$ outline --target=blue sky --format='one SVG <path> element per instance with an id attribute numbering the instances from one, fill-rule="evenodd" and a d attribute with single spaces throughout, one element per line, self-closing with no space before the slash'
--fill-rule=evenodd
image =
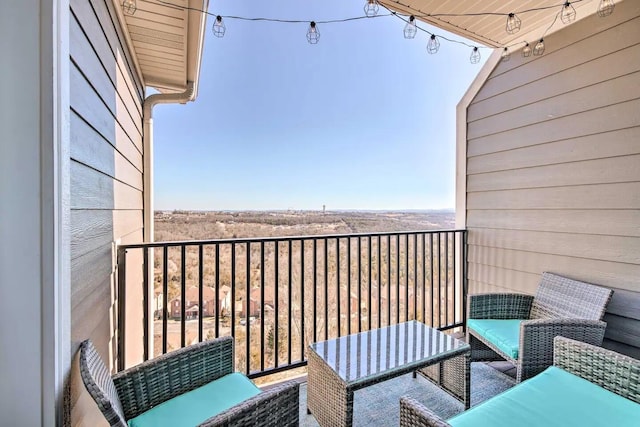
<path id="1" fill-rule="evenodd" d="M 296 209 L 382 209 L 429 209 L 454 208 L 455 195 L 455 107 L 492 51 L 482 48 L 482 62 L 473 65 L 469 63 L 470 48 L 442 40 L 439 52 L 432 56 L 425 51 L 429 35 L 420 31 L 414 40 L 403 39 L 404 22 L 395 17 L 372 18 L 351 22 L 319 25 L 320 43 L 310 46 L 305 37 L 308 25 L 227 20 L 225 38 L 215 38 L 210 30 L 214 20 L 209 16 L 197 101 L 184 105 L 160 105 L 154 109 L 154 187 L 155 209 L 241 210 Z M 364 0 L 212 0 L 208 11 L 215 14 L 317 21 L 362 16 Z M 456 37 L 421 23 L 421 27 L 442 35 Z"/>

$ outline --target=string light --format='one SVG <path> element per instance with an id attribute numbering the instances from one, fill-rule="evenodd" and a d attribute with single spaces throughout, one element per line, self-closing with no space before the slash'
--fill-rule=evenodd
<path id="1" fill-rule="evenodd" d="M 480 62 L 481 56 L 478 47 L 474 46 L 472 50 L 472 52 L 470 56 L 470 61 L 472 64 L 476 64 Z"/>
<path id="2" fill-rule="evenodd" d="M 320 34 L 317 28 L 316 22 L 312 21 L 311 21 L 306 35 L 307 39 L 310 44 L 317 44 L 319 40 L 320 36 Z"/>
<path id="3" fill-rule="evenodd" d="M 509 34 L 514 34 L 520 31 L 521 27 L 521 20 L 513 13 L 509 13 L 508 18 L 507 16 L 506 31 Z"/>
<path id="4" fill-rule="evenodd" d="M 598 15 L 601 17 L 606 17 L 612 14 L 615 6 L 615 4 L 613 0 L 601 0 L 599 5 L 598 8 Z"/>
<path id="5" fill-rule="evenodd" d="M 377 15 L 379 9 L 379 5 L 377 0 L 367 0 L 367 1 L 364 6 L 364 11 L 366 16 L 368 17 L 372 17 Z"/>
<path id="6" fill-rule="evenodd" d="M 224 35 L 226 31 L 226 27 L 221 16 L 217 15 L 215 21 L 213 25 L 213 33 L 216 37 L 220 38 L 224 37 Z"/>
<path id="7" fill-rule="evenodd" d="M 437 53 L 440 47 L 440 44 L 435 34 L 431 34 L 430 38 L 427 45 L 427 50 L 429 54 L 433 54 Z"/>
<path id="8" fill-rule="evenodd" d="M 409 22 L 405 25 L 404 32 L 404 37 L 407 39 L 413 39 L 416 35 L 417 31 L 417 27 L 414 21 L 415 21 L 415 16 L 411 15 L 409 19 Z"/>
<path id="9" fill-rule="evenodd" d="M 525 42 L 525 45 L 522 51 L 522 55 L 523 57 L 527 57 L 531 56 L 532 52 L 531 48 L 529 44 Z"/>
<path id="10" fill-rule="evenodd" d="M 577 16 L 575 9 L 571 4 L 571 2 L 567 1 L 566 1 L 562 8 L 561 15 L 561 20 L 564 24 L 568 24 L 572 22 L 576 19 L 576 14 Z"/>
<path id="11" fill-rule="evenodd" d="M 124 12 L 129 15 L 133 15 L 136 12 L 137 8 L 136 0 L 123 0 L 122 3 L 122 7 Z"/>
<path id="12" fill-rule="evenodd" d="M 510 60 L 511 56 L 511 54 L 508 48 L 506 47 L 504 47 L 503 52 L 501 56 L 501 58 L 503 62 L 507 62 Z"/>
<path id="13" fill-rule="evenodd" d="M 536 56 L 540 56 L 544 53 L 545 47 L 544 40 L 541 38 L 537 44 L 535 46 L 533 50 L 533 55 Z"/>

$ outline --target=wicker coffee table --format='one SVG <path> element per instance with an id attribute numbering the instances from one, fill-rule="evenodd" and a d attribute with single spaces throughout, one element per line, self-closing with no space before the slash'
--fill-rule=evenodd
<path id="1" fill-rule="evenodd" d="M 470 372 L 470 345 L 416 321 L 411 321 L 313 344 L 309 346 L 308 360 L 307 407 L 322 427 L 351 426 L 353 421 L 353 407 L 354 391 L 410 372 L 419 371 L 462 402 L 467 410 L 470 404 L 469 376 Z"/>

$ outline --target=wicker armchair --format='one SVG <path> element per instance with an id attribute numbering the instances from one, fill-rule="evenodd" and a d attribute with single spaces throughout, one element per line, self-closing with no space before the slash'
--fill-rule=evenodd
<path id="1" fill-rule="evenodd" d="M 530 378 L 553 364 L 553 338 L 559 335 L 596 345 L 602 345 L 606 324 L 602 320 L 606 307 L 613 293 L 611 290 L 546 272 L 542 276 L 536 296 L 520 294 L 492 294 L 470 295 L 468 305 L 468 319 L 525 319 L 519 326 L 519 344 L 516 358 L 499 348 L 493 340 L 487 338 L 471 327 L 467 328 L 468 341 L 472 350 L 471 361 L 486 361 L 506 359 L 517 367 L 517 382 Z"/>
<path id="2" fill-rule="evenodd" d="M 559 336 L 554 339 L 554 365 L 570 373 L 578 376 L 596 385 L 636 403 L 640 404 L 640 361 L 603 348 Z M 400 427 L 452 427 L 449 423 L 411 397 L 403 397 L 400 401 Z M 527 423 L 531 423 L 532 414 L 523 411 L 522 416 Z M 509 425 L 519 425 L 519 420 L 511 419 Z M 631 419 L 627 422 L 635 426 L 637 419 Z M 502 394 L 491 399 L 500 399 Z M 607 411 L 606 402 L 602 410 Z M 561 407 L 566 409 L 562 404 L 555 408 Z M 521 387 L 522 383 L 514 387 Z M 468 416 L 472 415 L 469 411 Z"/>
<path id="3" fill-rule="evenodd" d="M 90 341 L 83 342 L 79 349 L 80 374 L 86 388 L 102 413 L 111 426 L 127 427 L 127 421 L 170 399 L 202 386 L 233 372 L 233 339 L 229 336 L 193 345 L 161 356 L 111 376 L 103 362 Z M 299 392 L 297 383 L 287 382 L 263 392 L 203 422 L 199 426 L 299 426 Z"/>

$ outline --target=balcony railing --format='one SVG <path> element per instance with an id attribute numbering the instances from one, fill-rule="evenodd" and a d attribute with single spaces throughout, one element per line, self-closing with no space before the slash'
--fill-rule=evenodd
<path id="1" fill-rule="evenodd" d="M 126 331 L 125 305 L 126 296 L 133 286 L 142 286 L 143 358 L 147 359 L 194 342 L 225 335 L 235 336 L 237 369 L 254 378 L 306 365 L 306 347 L 310 343 L 415 319 L 443 330 L 464 326 L 466 299 L 466 230 L 441 230 L 402 232 L 220 240 L 160 242 L 118 246 L 118 355 L 125 355 Z M 142 269 L 142 278 L 133 283 L 127 283 L 127 271 Z M 118 369 L 124 369 L 124 357 L 118 357 Z"/>

